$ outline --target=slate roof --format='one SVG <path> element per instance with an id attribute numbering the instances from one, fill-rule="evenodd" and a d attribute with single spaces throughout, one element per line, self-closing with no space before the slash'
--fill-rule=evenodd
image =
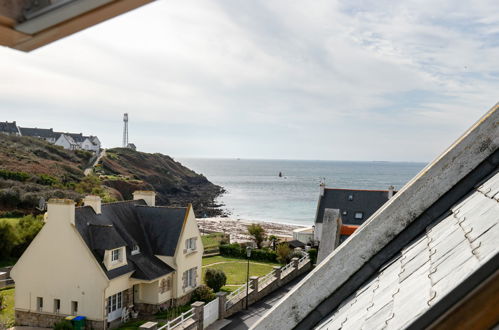
<path id="1" fill-rule="evenodd" d="M 52 128 L 48 129 L 39 128 L 35 128 L 19 127 L 22 136 L 40 137 L 43 138 L 57 138 L 60 134 L 61 133 L 54 132 Z"/>
<path id="2" fill-rule="evenodd" d="M 439 222 L 426 228 L 425 233 L 403 249 L 400 254 L 388 262 L 366 283 L 351 296 L 325 320 L 316 329 L 398 329 L 407 327 L 470 276 L 474 272 L 478 271 L 484 264 L 499 253 L 499 172 L 477 188 L 461 202 L 452 207 L 450 213 Z"/>
<path id="3" fill-rule="evenodd" d="M 161 261 L 155 255 L 173 256 L 178 242 L 187 210 L 186 208 L 148 207 L 143 200 L 137 200 L 105 204 L 101 206 L 101 214 L 96 214 L 90 206 L 78 207 L 75 212 L 75 220 L 76 228 L 110 280 L 111 279 L 132 272 L 132 277 L 147 280 L 151 280 L 172 272 L 172 268 Z M 106 250 L 114 249 L 125 246 L 128 265 L 107 271 L 102 261 Z M 132 255 L 131 251 L 136 244 L 140 248 L 140 253 Z"/>
<path id="4" fill-rule="evenodd" d="M 385 203 L 388 201 L 388 191 L 380 190 L 361 190 L 339 189 L 333 189 L 325 188 L 323 196 L 320 196 L 317 210 L 315 223 L 323 223 L 324 213 L 324 208 L 339 209 L 343 224 L 352 225 L 360 225 L 367 219 Z M 355 212 L 362 212 L 363 214 L 362 219 L 355 219 Z"/>
<path id="5" fill-rule="evenodd" d="M 321 329 L 355 328 L 360 329 L 394 328 L 424 329 L 433 326 L 445 327 L 440 318 L 461 303 L 480 306 L 485 303 L 469 297 L 483 283 L 492 279 L 499 268 L 498 224 L 499 214 L 498 202 L 499 140 L 499 102 L 431 163 L 427 166 L 376 212 L 357 230 L 253 325 L 252 329 L 309 329 L 317 326 Z M 478 321 L 470 316 L 463 316 L 472 324 Z M 499 316 L 496 310 L 490 317 Z"/>
<path id="6" fill-rule="evenodd" d="M 19 133 L 18 128 L 15 121 L 10 123 L 10 122 L 5 121 L 7 122 L 0 122 L 0 132 L 10 134 L 15 134 Z"/>

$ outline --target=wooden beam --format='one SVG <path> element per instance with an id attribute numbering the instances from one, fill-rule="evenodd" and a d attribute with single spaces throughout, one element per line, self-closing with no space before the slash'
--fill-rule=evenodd
<path id="1" fill-rule="evenodd" d="M 476 289 L 470 293 L 456 306 L 452 308 L 432 325 L 429 329 L 435 330 L 456 329 L 490 329 L 494 326 L 499 323 L 499 271 L 497 271 L 489 279 L 483 283 Z"/>
<path id="2" fill-rule="evenodd" d="M 54 26 L 37 34 L 31 36 L 24 34 L 6 26 L 0 26 L 0 44 L 20 50 L 28 52 L 75 33 L 119 15 L 154 1 L 156 0 L 117 0 L 113 2 Z"/>

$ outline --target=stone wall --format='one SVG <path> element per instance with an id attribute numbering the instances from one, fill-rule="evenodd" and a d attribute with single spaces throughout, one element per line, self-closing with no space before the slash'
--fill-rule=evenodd
<path id="1" fill-rule="evenodd" d="M 38 313 L 15 310 L 15 321 L 16 325 L 23 326 L 37 327 L 48 328 L 52 328 L 54 324 L 64 319 L 67 315 L 61 315 L 46 313 Z M 105 321 L 86 320 L 86 328 L 90 330 L 105 330 Z"/>
<path id="2" fill-rule="evenodd" d="M 258 277 L 252 277 L 250 280 L 252 285 L 248 295 L 248 306 L 249 306 L 291 281 L 300 275 L 310 271 L 312 264 L 309 258 L 307 263 L 300 265 L 299 266 L 297 258 L 293 258 L 292 262 L 294 262 L 294 269 L 283 278 L 281 278 L 280 268 L 275 269 L 276 279 L 259 289 Z M 246 306 L 246 296 L 225 310 L 226 295 L 222 295 L 220 296 L 222 314 L 220 318 L 226 318 L 245 308 Z"/>

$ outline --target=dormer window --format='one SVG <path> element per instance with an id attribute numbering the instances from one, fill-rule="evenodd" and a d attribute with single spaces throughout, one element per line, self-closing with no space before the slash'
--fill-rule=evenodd
<path id="1" fill-rule="evenodd" d="M 361 219 L 359 220 L 363 219 L 363 212 L 355 212 L 355 216 L 354 214 L 355 219 Z"/>
<path id="2" fill-rule="evenodd" d="M 120 261 L 121 255 L 121 249 L 115 249 L 111 251 L 111 260 L 112 262 L 116 262 Z"/>
<path id="3" fill-rule="evenodd" d="M 138 245 L 134 244 L 136 245 L 133 245 L 131 253 L 133 255 L 139 254 L 140 253 L 140 249 Z"/>

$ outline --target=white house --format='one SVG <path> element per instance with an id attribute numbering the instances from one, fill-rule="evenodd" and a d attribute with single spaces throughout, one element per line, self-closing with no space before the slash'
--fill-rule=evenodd
<path id="1" fill-rule="evenodd" d="M 87 317 L 87 324 L 94 329 L 107 329 L 111 323 L 119 323 L 124 309 L 134 309 L 142 313 L 155 313 L 161 308 L 186 304 L 200 281 L 203 250 L 200 234 L 192 207 L 169 208 L 155 206 L 155 193 L 150 191 L 136 191 L 132 201 L 103 204 L 98 196 L 86 196 L 83 207 L 75 207 L 73 200 L 61 199 L 51 199 L 48 203 L 45 225 L 12 269 L 11 276 L 16 282 L 15 303 L 16 324 L 37 327 L 52 327 L 54 323 L 69 315 L 79 315 Z"/>
<path id="2" fill-rule="evenodd" d="M 71 150 L 75 150 L 80 149 L 80 147 L 73 139 L 70 135 L 62 134 L 57 138 L 57 139 L 54 144 L 60 146 L 61 146 L 65 149 Z"/>

